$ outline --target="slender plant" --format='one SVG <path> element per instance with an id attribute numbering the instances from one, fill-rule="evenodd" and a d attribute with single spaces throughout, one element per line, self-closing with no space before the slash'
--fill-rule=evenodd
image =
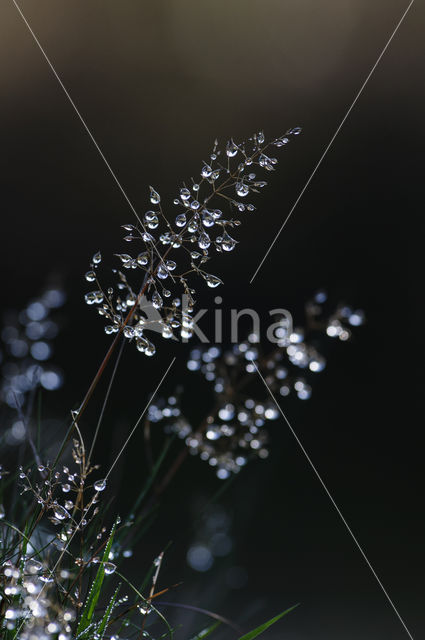
<path id="1" fill-rule="evenodd" d="M 256 334 L 224 353 L 217 347 L 192 349 L 187 368 L 200 371 L 214 387 L 215 405 L 198 427 L 192 427 L 183 414 L 176 394 L 163 399 L 153 398 L 144 426 L 148 453 L 150 422 L 162 420 L 168 433 L 159 456 L 150 458 L 146 479 L 128 514 L 114 515 L 104 497 L 111 468 L 106 476 L 92 460 L 110 391 L 117 374 L 124 344 L 129 340 L 146 356 L 154 355 L 156 348 L 148 332 L 160 332 L 163 338 L 187 339 L 193 336 L 195 300 L 192 278 L 198 276 L 215 289 L 222 279 L 206 270 L 212 248 L 221 255 L 232 251 L 238 242 L 231 234 L 240 223 L 239 217 L 256 209 L 246 198 L 257 194 L 267 184 L 255 171 L 273 172 L 277 163 L 269 149 L 284 147 L 301 129 L 295 128 L 267 143 L 261 131 L 240 144 L 230 140 L 220 152 L 217 141 L 207 161 L 202 162 L 199 180 L 181 186 L 173 204 L 178 210 L 173 222 L 165 212 L 158 192 L 150 187 L 150 209 L 133 224 L 125 224 L 125 241 L 137 247 L 133 254 L 119 253 L 114 286 L 102 287 L 99 271 L 103 263 L 100 251 L 94 254 L 85 279 L 96 287 L 84 297 L 106 321 L 105 331 L 113 339 L 78 409 L 71 412 L 71 420 L 53 454 L 47 450 L 37 398 L 39 389 L 54 390 L 64 382 L 64 373 L 51 364 L 52 343 L 58 327 L 51 315 L 65 301 L 62 292 L 51 288 L 7 322 L 2 334 L 4 345 L 0 399 L 6 408 L 3 446 L 17 446 L 17 468 L 3 461 L 0 470 L 0 631 L 4 640 L 85 640 L 180 637 L 195 640 L 215 635 L 219 627 L 230 627 L 234 637 L 244 640 L 256 638 L 295 607 L 291 607 L 245 635 L 231 622 L 217 613 L 181 604 L 212 619 L 204 628 L 188 636 L 186 630 L 174 629 L 166 617 L 165 593 L 179 585 L 159 586 L 166 550 L 158 554 L 140 584 L 133 584 L 123 572 L 121 563 L 132 554 L 139 538 L 149 534 L 149 527 L 161 496 L 190 451 L 209 463 L 223 480 L 240 469 L 252 457 L 267 457 L 265 422 L 277 418 L 277 408 L 250 387 L 257 366 L 273 390 L 284 396 L 293 391 L 300 399 L 308 399 L 311 385 L 290 369 L 304 369 L 313 373 L 322 370 L 325 361 L 298 330 L 282 330 L 275 348 L 271 353 L 262 352 Z M 329 317 L 322 317 L 323 294 L 308 304 L 307 330 L 321 331 L 344 340 L 349 337 L 350 327 L 361 323 L 362 314 L 341 306 Z M 87 447 L 83 421 L 84 412 L 113 354 L 117 355 L 93 440 Z M 174 434 L 186 444 L 167 466 Z"/>

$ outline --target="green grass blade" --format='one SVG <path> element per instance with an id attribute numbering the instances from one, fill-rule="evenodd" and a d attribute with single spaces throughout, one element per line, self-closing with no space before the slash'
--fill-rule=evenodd
<path id="1" fill-rule="evenodd" d="M 219 621 L 205 628 L 192 637 L 191 640 L 202 640 L 208 636 L 212 633 L 220 626 L 221 622 Z"/>
<path id="2" fill-rule="evenodd" d="M 104 553 L 95 578 L 92 585 L 87 601 L 77 628 L 77 635 L 79 635 L 91 624 L 97 603 L 101 594 L 102 586 L 105 574 L 104 564 L 108 561 L 117 524 L 116 522 L 112 528 L 111 533 L 105 548 Z"/>
<path id="3" fill-rule="evenodd" d="M 238 640 L 252 640 L 257 637 L 261 634 L 272 625 L 299 606 L 299 603 L 289 608 L 263 624 L 239 638 Z"/>
<path id="4" fill-rule="evenodd" d="M 115 591 L 106 609 L 103 617 L 98 628 L 96 633 L 100 640 L 102 639 L 107 625 L 111 616 L 117 596 L 121 586 L 120 584 Z"/>

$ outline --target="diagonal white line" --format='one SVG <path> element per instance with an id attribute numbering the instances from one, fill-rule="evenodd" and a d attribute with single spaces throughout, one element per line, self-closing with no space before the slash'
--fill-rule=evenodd
<path id="1" fill-rule="evenodd" d="M 255 362 L 251 360 L 252 363 L 278 409 L 285 421 L 293 436 L 319 481 L 351 537 L 364 559 L 366 563 L 380 587 L 385 596 L 411 640 L 415 640 L 409 630 L 388 593 L 370 562 L 361 546 L 343 515 L 326 485 L 303 445 L 282 409 L 281 408 L 274 395 L 258 368 Z"/>
<path id="2" fill-rule="evenodd" d="M 411 0 L 381 52 L 378 58 L 363 83 L 346 113 L 319 160 L 292 207 L 283 223 L 274 238 L 258 266 L 251 279 L 250 282 L 251 285 L 258 273 L 292 214 L 328 152 L 359 98 L 383 56 L 414 2 L 414 0 Z"/>
<path id="3" fill-rule="evenodd" d="M 118 187 L 136 218 L 144 229 L 143 225 L 132 203 L 126 193 L 120 182 L 93 135 L 73 100 L 39 41 L 16 1 L 17 0 L 12 0 L 12 1 L 42 54 L 55 77 L 65 94 L 79 119 L 94 145 Z"/>
<path id="4" fill-rule="evenodd" d="M 177 357 L 174 357 L 162 377 L 151 397 L 134 426 L 116 457 L 109 470 L 105 477 L 105 481 L 108 478 L 118 461 L 127 446 L 135 431 L 139 425 L 142 419 L 157 393 L 164 380 L 174 363 Z"/>

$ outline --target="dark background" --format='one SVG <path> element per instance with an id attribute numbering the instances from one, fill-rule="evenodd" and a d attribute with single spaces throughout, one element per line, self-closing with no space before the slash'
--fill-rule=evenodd
<path id="1" fill-rule="evenodd" d="M 336 300 L 343 299 L 365 309 L 368 321 L 351 343 L 335 345 L 308 403 L 285 402 L 284 410 L 415 638 L 425 632 L 422 410 L 423 329 L 421 316 L 423 231 L 422 199 L 424 86 L 423 81 L 423 4 L 416 1 L 252 286 L 250 278 L 408 4 L 399 0 L 232 0 L 79 1 L 24 0 L 20 6 L 139 213 L 148 208 L 147 186 L 152 183 L 170 203 L 180 182 L 197 173 L 215 137 L 242 139 L 261 127 L 272 137 L 300 124 L 304 133 L 285 150 L 255 213 L 237 230 L 241 243 L 233 254 L 215 260 L 215 272 L 223 277 L 223 309 L 288 307 L 300 319 L 305 298 L 324 285 Z M 143 570 L 170 539 L 174 540 L 162 576 L 163 584 L 185 580 L 185 585 L 169 598 L 222 612 L 247 628 L 299 601 L 301 606 L 266 636 L 291 640 L 397 640 L 407 636 L 283 421 L 274 423 L 271 459 L 246 468 L 221 500 L 233 519 L 234 551 L 205 575 L 185 567 L 185 553 L 193 538 L 194 510 L 220 486 L 207 466 L 191 460 L 170 489 L 155 536 L 135 550 L 135 557 Z M 50 396 L 50 411 L 64 413 L 81 398 L 108 344 L 100 319 L 83 303 L 84 275 L 91 255 L 100 248 L 105 256 L 123 250 L 119 225 L 132 221 L 132 214 L 13 5 L 3 0 L 0 10 L 2 209 L 0 268 L 3 275 L 1 308 L 19 307 L 41 290 L 48 277 L 62 278 L 68 293 L 64 327 L 55 359 L 67 372 L 67 389 Z M 169 388 L 184 370 L 185 347 L 161 343 L 158 356 L 149 360 L 128 348 L 99 452 L 100 461 L 107 467 L 170 359 L 170 351 L 178 356 Z M 123 506 L 130 502 L 141 479 L 143 439 L 136 434 L 128 459 L 116 471 L 114 487 Z M 239 590 L 227 589 L 225 575 L 231 564 L 247 568 L 248 582 Z M 211 304 L 210 290 L 199 295 L 201 305 Z M 193 395 L 193 412 L 199 411 L 203 400 Z"/>

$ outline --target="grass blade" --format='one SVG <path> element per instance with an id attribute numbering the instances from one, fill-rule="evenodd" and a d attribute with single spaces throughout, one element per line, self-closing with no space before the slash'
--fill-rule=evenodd
<path id="1" fill-rule="evenodd" d="M 80 635 L 91 624 L 97 603 L 101 594 L 102 586 L 105 574 L 104 564 L 108 561 L 117 524 L 116 522 L 112 528 L 111 533 L 105 548 L 103 556 L 93 583 L 77 629 L 77 635 Z"/>
<path id="2" fill-rule="evenodd" d="M 115 591 L 106 609 L 103 617 L 97 630 L 96 634 L 100 640 L 102 639 L 107 625 L 111 616 L 117 596 L 121 586 L 120 584 Z"/>
<path id="3" fill-rule="evenodd" d="M 208 636 L 212 633 L 220 626 L 221 622 L 217 620 L 217 622 L 205 628 L 192 637 L 191 640 L 202 640 Z"/>
<path id="4" fill-rule="evenodd" d="M 289 608 L 263 624 L 239 638 L 238 640 L 252 640 L 257 637 L 261 634 L 272 625 L 299 606 L 299 603 Z"/>

